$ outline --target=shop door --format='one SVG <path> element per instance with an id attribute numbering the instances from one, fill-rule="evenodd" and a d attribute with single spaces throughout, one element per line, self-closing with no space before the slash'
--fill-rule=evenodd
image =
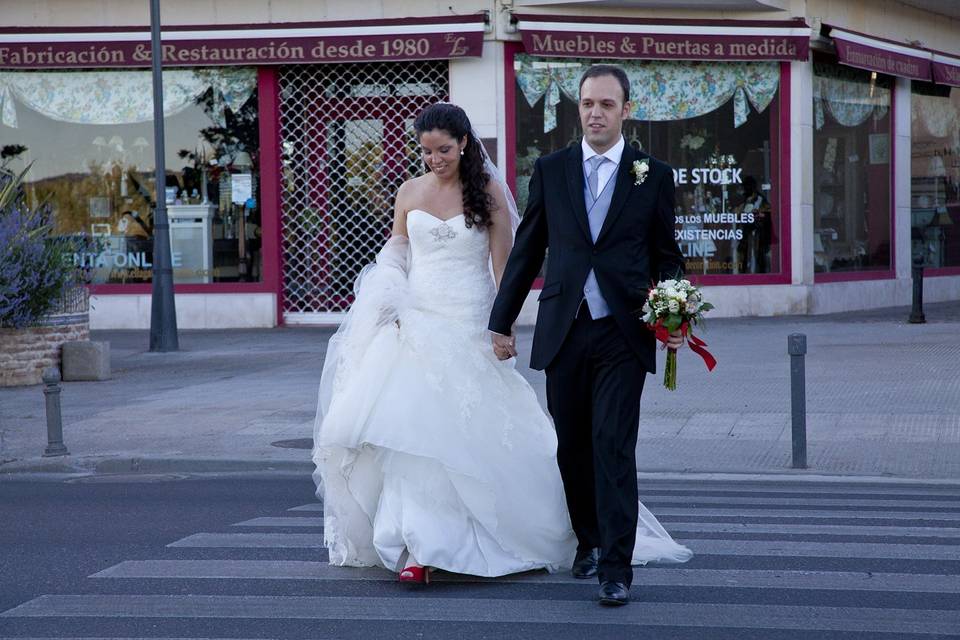
<path id="1" fill-rule="evenodd" d="M 362 268 L 371 262 L 391 231 L 394 193 L 403 181 L 423 171 L 412 127 L 413 119 L 424 106 L 448 98 L 447 62 L 432 61 L 411 63 L 371 63 L 288 67 L 281 72 L 281 131 L 283 162 L 282 198 L 283 304 L 285 322 L 292 324 L 323 324 L 337 322 L 352 304 L 354 283 Z"/>

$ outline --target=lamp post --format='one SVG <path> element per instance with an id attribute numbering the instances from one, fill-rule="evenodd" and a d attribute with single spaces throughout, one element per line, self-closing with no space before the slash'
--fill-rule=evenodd
<path id="1" fill-rule="evenodd" d="M 164 352 L 175 351 L 179 349 L 174 295 L 169 226 L 166 207 L 164 123 L 162 77 L 162 63 L 160 43 L 160 13 L 159 0 L 150 0 L 152 70 L 153 87 L 156 190 L 153 239 L 154 245 L 154 262 L 152 282 L 152 298 L 149 351 L 154 352 Z"/>

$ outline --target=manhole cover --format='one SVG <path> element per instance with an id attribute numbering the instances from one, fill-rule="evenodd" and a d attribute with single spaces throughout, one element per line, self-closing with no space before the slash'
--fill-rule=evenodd
<path id="1" fill-rule="evenodd" d="M 300 439 L 293 439 L 276 441 L 271 443 L 272 446 L 283 448 L 302 449 L 309 450 L 313 448 L 313 442 L 312 438 L 302 438 Z"/>

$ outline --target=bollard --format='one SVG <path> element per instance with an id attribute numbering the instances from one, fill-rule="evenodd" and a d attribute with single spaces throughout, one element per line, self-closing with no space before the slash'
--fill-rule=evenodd
<path id="1" fill-rule="evenodd" d="M 805 334 L 796 333 L 788 335 L 788 351 L 791 361 L 791 406 L 792 428 L 792 468 L 802 469 L 807 467 L 807 453 L 805 408 L 805 370 L 806 338 Z"/>
<path id="2" fill-rule="evenodd" d="M 909 318 L 909 323 L 925 323 L 925 316 L 922 309 L 923 283 L 923 265 L 922 260 L 914 260 L 912 267 L 912 276 L 913 288 L 912 309 Z"/>
<path id="3" fill-rule="evenodd" d="M 47 430 L 48 444 L 43 454 L 44 457 L 50 457 L 70 455 L 63 441 L 63 435 L 60 398 L 60 372 L 57 367 L 44 369 L 42 378 L 45 385 L 44 390 L 46 408 Z"/>

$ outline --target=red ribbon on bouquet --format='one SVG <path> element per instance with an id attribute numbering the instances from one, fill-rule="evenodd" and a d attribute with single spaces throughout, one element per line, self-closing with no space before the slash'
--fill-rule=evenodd
<path id="1" fill-rule="evenodd" d="M 717 363 L 716 358 L 706 350 L 707 343 L 695 336 L 690 329 L 688 323 L 685 322 L 681 324 L 680 330 L 683 337 L 687 340 L 691 350 L 700 356 L 704 361 L 708 371 L 712 371 Z M 662 317 L 652 327 L 656 335 L 656 339 L 666 345 L 669 337 L 669 331 L 664 325 Z"/>

